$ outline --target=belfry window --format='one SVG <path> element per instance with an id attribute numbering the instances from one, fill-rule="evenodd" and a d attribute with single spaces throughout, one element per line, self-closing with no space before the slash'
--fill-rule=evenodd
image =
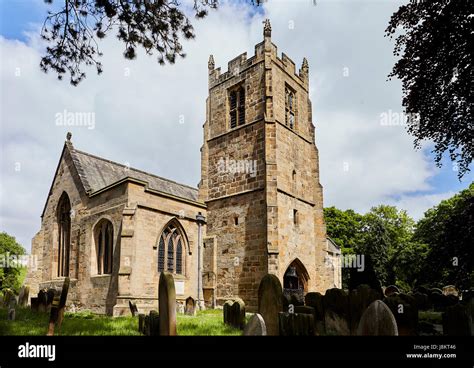
<path id="1" fill-rule="evenodd" d="M 184 250 L 185 238 L 180 228 L 172 221 L 163 231 L 159 239 L 158 248 L 158 272 L 166 271 L 177 274 L 184 274 Z"/>
<path id="2" fill-rule="evenodd" d="M 230 127 L 234 129 L 237 125 L 241 125 L 245 124 L 245 91 L 242 85 L 238 88 L 234 89 L 229 92 L 229 109 Z"/>
<path id="3" fill-rule="evenodd" d="M 290 129 L 294 129 L 296 121 L 295 122 L 296 110 L 296 104 L 295 93 L 289 86 L 285 86 L 285 123 Z"/>

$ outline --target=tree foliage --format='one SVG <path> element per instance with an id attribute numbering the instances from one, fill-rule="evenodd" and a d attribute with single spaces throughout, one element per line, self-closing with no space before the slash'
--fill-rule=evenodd
<path id="1" fill-rule="evenodd" d="M 392 16 L 385 34 L 392 39 L 397 33 L 394 49 L 394 55 L 399 57 L 389 77 L 397 77 L 401 80 L 403 89 L 403 105 L 408 115 L 417 117 L 408 120 L 408 132 L 415 137 L 415 147 L 420 148 L 422 140 L 430 140 L 434 142 L 435 163 L 440 167 L 443 154 L 447 151 L 452 161 L 455 161 L 459 168 L 458 175 L 460 179 L 468 170 L 474 154 L 473 95 L 472 83 L 474 76 L 472 61 L 474 18 L 474 2 L 459 0 L 435 0 L 425 1 L 412 0 L 407 4 L 402 6 Z"/>
<path id="2" fill-rule="evenodd" d="M 423 280 L 427 283 L 436 282 L 439 286 L 453 284 L 466 289 L 471 287 L 474 276 L 473 268 L 474 256 L 474 183 L 467 189 L 462 191 L 450 199 L 444 200 L 437 206 L 427 211 L 417 225 L 414 236 L 417 241 L 429 244 L 429 250 L 422 274 Z"/>
<path id="3" fill-rule="evenodd" d="M 5 260 L 12 256 L 25 255 L 25 249 L 18 243 L 14 237 L 9 235 L 5 232 L 1 232 L 0 235 L 0 290 L 8 288 L 18 291 L 21 286 L 21 278 L 24 273 L 24 268 L 18 267 L 6 267 L 12 265 Z"/>
<path id="4" fill-rule="evenodd" d="M 49 11 L 41 31 L 41 37 L 49 44 L 46 50 L 46 55 L 42 57 L 40 66 L 43 71 L 51 70 L 57 73 L 59 80 L 68 72 L 71 84 L 76 85 L 87 76 L 82 69 L 83 65 L 94 65 L 99 75 L 102 71 L 102 65 L 97 59 L 102 55 L 99 49 L 98 40 L 103 38 L 110 32 L 116 32 L 118 39 L 124 43 L 124 56 L 128 59 L 134 59 L 136 55 L 136 49 L 141 46 L 149 55 L 158 54 L 158 62 L 162 64 L 175 62 L 176 58 L 185 56 L 181 42 L 181 38 L 190 39 L 195 37 L 194 29 L 185 13 L 184 9 L 177 0 L 62 0 L 65 4 L 57 11 Z M 209 8 L 216 8 L 219 0 L 194 0 L 194 13 L 197 18 L 205 17 Z M 49 4 L 54 0 L 44 0 Z"/>

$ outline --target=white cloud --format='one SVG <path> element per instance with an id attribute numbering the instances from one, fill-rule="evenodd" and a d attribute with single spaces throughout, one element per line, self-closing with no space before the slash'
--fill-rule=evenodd
<path id="1" fill-rule="evenodd" d="M 285 52 L 299 66 L 304 55 L 309 59 L 313 108 L 313 117 L 320 156 L 321 179 L 325 189 L 325 204 L 364 211 L 392 196 L 431 189 L 426 181 L 434 174 L 423 152 L 412 150 L 412 140 L 401 127 L 382 127 L 378 116 L 389 109 L 400 111 L 400 84 L 385 81 L 393 63 L 392 44 L 383 35 L 384 28 L 398 3 L 348 2 L 299 2 L 269 2 L 264 5 L 266 14 L 249 17 L 248 12 L 237 5 L 224 4 L 218 11 L 212 11 L 207 19 L 194 22 L 197 38 L 184 44 L 187 57 L 174 65 L 158 66 L 156 58 L 140 55 L 135 61 L 127 61 L 122 57 L 123 47 L 111 34 L 102 45 L 104 73 L 98 77 L 91 68 L 86 79 L 77 88 L 56 80 L 54 74 L 43 74 L 38 67 L 41 54 L 41 44 L 35 34 L 25 43 L 0 38 L 1 56 L 1 138 L 2 146 L 0 192 L 1 208 L 0 219 L 1 229 L 15 235 L 29 250 L 31 238 L 39 228 L 41 213 L 67 130 L 72 130 L 74 145 L 79 149 L 195 186 L 200 174 L 200 153 L 207 92 L 207 63 L 209 54 L 214 54 L 216 65 L 225 71 L 229 60 L 246 51 L 251 57 L 255 44 L 262 40 L 262 19 L 271 18 L 273 31 L 272 37 L 280 53 Z M 86 127 L 59 127 L 55 125 L 55 114 L 64 110 L 96 113 L 95 129 L 91 130 Z M 411 198 L 407 196 L 398 202 L 415 214 L 430 206 L 439 198 L 434 195 Z M 349 76 L 344 78 L 343 68 L 348 68 Z M 20 171 L 14 171 L 18 161 L 21 165 Z M 344 162 L 348 162 L 349 170 L 344 172 Z"/>

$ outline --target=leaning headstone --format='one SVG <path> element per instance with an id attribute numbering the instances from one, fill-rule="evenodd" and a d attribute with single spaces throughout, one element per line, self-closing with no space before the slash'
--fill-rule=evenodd
<path id="1" fill-rule="evenodd" d="M 129 300 L 129 308 L 131 313 L 134 318 L 135 316 L 138 312 L 138 309 L 135 302 L 134 304 L 133 302 Z"/>
<path id="2" fill-rule="evenodd" d="M 8 289 L 4 289 L 3 294 L 4 294 L 3 299 L 3 307 L 8 308 L 12 300 L 15 299 L 15 295 L 13 291 L 12 290 L 7 288 Z"/>
<path id="3" fill-rule="evenodd" d="M 397 286 L 393 285 L 389 285 L 391 286 L 386 287 L 384 291 L 384 295 L 387 296 L 387 297 L 392 295 L 393 294 L 398 293 L 396 294 L 400 293 L 400 291 Z"/>
<path id="4" fill-rule="evenodd" d="M 28 303 L 30 288 L 28 285 L 24 285 L 21 289 L 19 294 L 18 301 L 18 305 L 21 307 L 26 307 Z"/>
<path id="5" fill-rule="evenodd" d="M 169 336 L 176 336 L 176 300 L 175 285 L 173 277 L 170 273 L 166 272 L 162 272 L 160 276 L 159 283 L 159 313 L 160 331 L 160 335 Z"/>
<path id="6" fill-rule="evenodd" d="M 342 289 L 333 288 L 326 291 L 323 299 L 323 303 L 325 314 L 325 322 L 326 334 L 331 335 L 350 335 L 350 331 L 349 320 L 350 316 L 349 305 L 349 295 Z"/>
<path id="7" fill-rule="evenodd" d="M 368 308 L 363 313 L 358 326 L 357 331 L 357 336 L 398 336 L 398 330 L 396 320 L 393 314 L 388 306 L 380 300 L 376 300 L 370 304 Z"/>
<path id="8" fill-rule="evenodd" d="M 190 295 L 185 301 L 185 311 L 184 311 L 186 315 L 190 315 L 194 316 L 195 314 L 195 308 L 196 304 L 194 298 L 193 299 Z"/>
<path id="9" fill-rule="evenodd" d="M 462 304 L 458 304 L 453 306 L 447 307 L 445 311 L 442 316 L 443 322 L 443 331 L 444 335 L 453 336 L 473 336 L 473 321 L 471 312 L 468 306 Z"/>
<path id="10" fill-rule="evenodd" d="M 236 298 L 230 309 L 230 323 L 233 327 L 241 329 L 243 329 L 243 328 L 245 324 L 245 305 L 242 299 Z"/>
<path id="11" fill-rule="evenodd" d="M 59 310 L 60 296 L 56 295 L 53 300 L 51 307 L 50 315 L 49 324 L 47 335 L 48 336 L 53 336 L 54 334 L 55 325 L 58 319 L 59 314 Z"/>
<path id="12" fill-rule="evenodd" d="M 267 335 L 274 336 L 279 335 L 279 313 L 282 312 L 282 303 L 283 293 L 281 284 L 277 276 L 271 274 L 267 274 L 262 279 L 259 286 L 258 295 L 258 312 L 264 319 L 267 330 Z"/>
<path id="13" fill-rule="evenodd" d="M 279 330 L 280 336 L 315 336 L 314 321 L 314 317 L 312 314 L 300 313 L 293 313 L 279 312 Z"/>
<path id="14" fill-rule="evenodd" d="M 395 317 L 396 321 L 397 321 L 398 333 L 401 336 L 415 336 L 417 328 L 418 322 L 418 310 L 415 299 L 406 294 L 403 293 L 384 298 L 384 302 L 390 309 Z"/>
<path id="15" fill-rule="evenodd" d="M 244 329 L 243 334 L 245 336 L 266 336 L 267 334 L 265 323 L 262 316 L 260 314 L 256 313 L 252 315 L 252 316 L 246 325 Z"/>
<path id="16" fill-rule="evenodd" d="M 60 300 L 58 308 L 58 315 L 57 326 L 60 331 L 64 317 L 65 308 L 70 284 L 70 278 L 66 277 L 63 283 L 63 284 L 60 296 Z"/>
<path id="17" fill-rule="evenodd" d="M 459 290 L 453 285 L 449 285 L 444 287 L 443 287 L 442 291 L 443 295 L 452 295 L 456 297 L 459 297 Z"/>

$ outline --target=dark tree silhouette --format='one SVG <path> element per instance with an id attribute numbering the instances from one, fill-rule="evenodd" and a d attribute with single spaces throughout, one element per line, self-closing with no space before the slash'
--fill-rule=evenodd
<path id="1" fill-rule="evenodd" d="M 76 85 L 87 76 L 82 69 L 82 65 L 94 65 L 98 73 L 102 73 L 102 65 L 97 59 L 102 55 L 99 50 L 98 39 L 104 38 L 109 31 L 117 31 L 117 36 L 125 45 L 124 56 L 128 59 L 135 59 L 137 47 L 143 47 L 147 53 L 151 55 L 156 51 L 159 64 L 174 63 L 177 56 L 184 57 L 183 49 L 180 42 L 181 36 L 188 40 L 195 37 L 194 30 L 182 7 L 177 0 L 61 0 L 65 5 L 57 11 L 49 11 L 41 31 L 41 37 L 49 43 L 45 55 L 41 60 L 40 66 L 43 71 L 53 70 L 61 80 L 64 74 L 69 72 L 71 84 Z M 194 13 L 197 18 L 205 17 L 209 8 L 216 8 L 219 0 L 194 0 Z M 45 0 L 47 4 L 54 0 Z"/>
<path id="2" fill-rule="evenodd" d="M 407 127 L 409 133 L 415 137 L 415 148 L 420 148 L 422 140 L 432 140 L 434 144 L 435 162 L 440 167 L 443 154 L 449 152 L 450 159 L 458 165 L 458 176 L 460 180 L 468 170 L 474 154 L 473 93 L 473 78 L 472 51 L 474 47 L 473 27 L 474 23 L 474 2 L 462 0 L 432 0 L 428 1 L 410 0 L 409 4 L 401 6 L 393 15 L 385 32 L 391 38 L 396 37 L 393 55 L 401 57 L 394 66 L 389 78 L 397 77 L 402 81 L 403 91 L 403 105 L 408 116 L 416 116 L 416 119 L 409 119 Z M 398 30 L 403 30 L 398 35 Z"/>

